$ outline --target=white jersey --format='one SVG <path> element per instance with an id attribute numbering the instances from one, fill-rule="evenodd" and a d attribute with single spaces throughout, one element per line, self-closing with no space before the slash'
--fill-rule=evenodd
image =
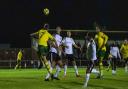
<path id="1" fill-rule="evenodd" d="M 63 43 L 65 47 L 66 45 L 65 49 L 65 53 L 68 54 L 73 54 L 73 45 L 75 45 L 75 43 L 73 39 L 69 37 L 65 37 L 62 41 L 62 45 Z"/>
<path id="2" fill-rule="evenodd" d="M 90 42 L 88 43 L 87 48 L 87 58 L 91 60 L 96 60 L 97 59 L 96 54 L 96 45 L 94 41 L 94 39 L 92 43 Z"/>
<path id="3" fill-rule="evenodd" d="M 121 60 L 120 51 L 119 53 L 119 48 L 117 46 L 113 47 L 115 46 L 111 47 L 110 48 L 110 53 L 113 57 L 117 58 L 118 56 Z"/>
<path id="4" fill-rule="evenodd" d="M 56 41 L 58 46 L 60 46 L 60 45 L 62 41 L 62 36 L 58 35 L 60 34 L 55 34 L 54 37 Z M 56 48 L 52 47 L 50 48 L 50 52 L 58 53 L 57 52 Z"/>

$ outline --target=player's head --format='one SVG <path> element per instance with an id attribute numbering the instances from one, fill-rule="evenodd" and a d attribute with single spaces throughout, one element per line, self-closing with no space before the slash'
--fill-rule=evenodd
<path id="1" fill-rule="evenodd" d="M 49 24 L 44 24 L 44 27 L 43 28 L 47 30 L 49 29 Z"/>
<path id="2" fill-rule="evenodd" d="M 94 40 L 91 34 L 88 34 L 88 41 L 92 42 L 90 43 L 94 42 Z"/>
<path id="3" fill-rule="evenodd" d="M 91 33 L 87 32 L 85 36 L 85 40 L 88 41 L 89 41 L 89 34 Z"/>
<path id="4" fill-rule="evenodd" d="M 57 34 L 60 34 L 61 30 L 61 27 L 57 26 L 59 27 L 56 27 L 56 30 Z"/>
<path id="5" fill-rule="evenodd" d="M 112 44 L 112 46 L 117 46 L 117 42 L 115 41 L 113 41 Z"/>
<path id="6" fill-rule="evenodd" d="M 71 37 L 71 32 L 69 31 L 67 31 L 67 36 L 70 37 Z"/>
<path id="7" fill-rule="evenodd" d="M 101 26 L 96 22 L 94 22 L 94 26 L 96 30 L 96 32 L 100 32 L 101 30 Z"/>
<path id="8" fill-rule="evenodd" d="M 20 47 L 19 51 L 23 52 L 23 49 L 21 48 Z"/>
<path id="9" fill-rule="evenodd" d="M 100 26 L 96 26 L 96 32 L 100 32 L 101 30 Z"/>
<path id="10" fill-rule="evenodd" d="M 128 40 L 126 38 L 124 41 L 124 44 L 128 44 Z"/>

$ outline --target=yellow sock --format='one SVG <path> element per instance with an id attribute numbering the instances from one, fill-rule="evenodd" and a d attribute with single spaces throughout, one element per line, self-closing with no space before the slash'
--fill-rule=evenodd
<path id="1" fill-rule="evenodd" d="M 18 66 L 18 63 L 15 67 L 16 70 Z"/>
<path id="2" fill-rule="evenodd" d="M 47 60 L 45 56 L 42 56 L 40 57 L 42 62 L 43 64 L 44 62 L 45 66 L 50 74 L 52 74 L 52 71 L 50 65 Z"/>
<path id="3" fill-rule="evenodd" d="M 102 58 L 99 63 L 99 68 L 100 76 L 104 75 L 103 74 L 103 67 Z"/>
<path id="4" fill-rule="evenodd" d="M 47 61 L 44 63 L 49 73 L 52 74 L 52 70 L 51 70 L 50 66 Z"/>

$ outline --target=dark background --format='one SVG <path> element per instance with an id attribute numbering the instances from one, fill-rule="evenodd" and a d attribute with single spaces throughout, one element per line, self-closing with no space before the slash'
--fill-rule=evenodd
<path id="1" fill-rule="evenodd" d="M 54 28 L 59 25 L 60 26 L 65 29 L 93 29 L 93 22 L 96 21 L 102 25 L 106 26 L 107 30 L 127 30 L 128 26 L 128 17 L 127 8 L 128 10 L 127 0 L 0 0 L 0 24 L 1 22 L 0 29 L 0 43 L 7 43 L 11 44 L 11 47 L 30 47 L 30 43 L 31 45 L 29 34 L 36 31 L 38 29 L 46 22 L 50 24 L 50 28 Z M 49 8 L 50 12 L 49 16 L 44 16 L 42 12 L 42 9 L 46 7 Z"/>

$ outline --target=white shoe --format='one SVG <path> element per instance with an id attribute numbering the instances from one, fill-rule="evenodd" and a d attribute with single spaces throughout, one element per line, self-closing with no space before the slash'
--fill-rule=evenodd
<path id="1" fill-rule="evenodd" d="M 128 70 L 126 66 L 125 68 L 125 72 L 128 72 Z"/>
<path id="2" fill-rule="evenodd" d="M 125 70 L 126 74 L 128 71 L 128 70 Z"/>
<path id="3" fill-rule="evenodd" d="M 66 75 L 65 73 L 63 77 L 66 77 Z"/>
<path id="4" fill-rule="evenodd" d="M 112 70 L 112 75 L 116 75 L 116 71 L 114 70 Z"/>
<path id="5" fill-rule="evenodd" d="M 87 83 L 85 83 L 83 87 L 86 88 L 87 87 Z"/>

